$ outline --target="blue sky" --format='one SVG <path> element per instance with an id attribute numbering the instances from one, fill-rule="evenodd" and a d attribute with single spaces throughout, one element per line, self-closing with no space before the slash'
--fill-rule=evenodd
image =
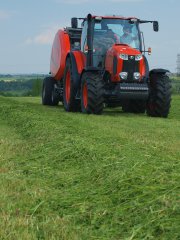
<path id="1" fill-rule="evenodd" d="M 144 24 L 142 28 L 145 38 L 146 48 L 152 47 L 152 55 L 148 58 L 151 68 L 158 67 L 169 68 L 172 72 L 176 72 L 176 63 L 177 53 L 180 53 L 180 33 L 179 22 L 180 0 L 91 0 L 0 0 L 0 73 L 48 73 L 52 41 L 57 30 L 62 27 L 70 25 L 70 21 L 71 17 L 84 17 L 89 13 L 100 15 L 115 14 L 125 16 L 135 16 L 141 19 L 152 20 L 158 20 L 160 25 L 160 29 L 159 33 L 153 32 L 151 24 Z"/>

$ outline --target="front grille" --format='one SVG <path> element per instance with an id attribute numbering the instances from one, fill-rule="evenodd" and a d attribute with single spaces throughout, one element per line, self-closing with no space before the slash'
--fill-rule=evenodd
<path id="1" fill-rule="evenodd" d="M 135 61 L 135 56 L 133 55 L 129 55 L 128 58 L 128 60 L 124 60 L 123 63 L 122 73 L 123 72 L 128 72 L 128 77 L 126 81 L 127 82 L 133 82 L 135 81 L 134 79 L 134 75 L 133 77 L 134 72 L 139 72 L 139 61 Z"/>
<path id="2" fill-rule="evenodd" d="M 121 83 L 116 84 L 113 89 L 107 88 L 104 92 L 104 96 L 109 102 L 113 102 L 118 101 L 124 99 L 137 99 L 145 101 L 147 100 L 149 95 L 149 91 L 148 84 L 144 83 L 126 83 L 121 82 Z"/>
<path id="3" fill-rule="evenodd" d="M 120 91 L 126 91 L 124 92 L 129 91 L 136 91 L 134 92 L 139 91 L 148 91 L 148 86 L 147 84 L 143 84 L 142 82 L 142 84 L 138 83 L 120 83 Z"/>

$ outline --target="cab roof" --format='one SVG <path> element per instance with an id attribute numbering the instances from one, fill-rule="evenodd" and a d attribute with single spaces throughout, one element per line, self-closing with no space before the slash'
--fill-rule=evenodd
<path id="1" fill-rule="evenodd" d="M 97 19 L 95 18 L 100 19 L 117 19 L 128 20 L 132 19 L 139 20 L 138 18 L 134 17 L 126 17 L 114 15 L 110 16 L 112 15 L 105 16 L 101 16 L 93 15 L 92 18 L 93 18 Z"/>

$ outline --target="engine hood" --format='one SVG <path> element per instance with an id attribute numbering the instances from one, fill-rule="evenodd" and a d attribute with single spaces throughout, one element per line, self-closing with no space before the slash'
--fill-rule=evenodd
<path id="1" fill-rule="evenodd" d="M 145 76 L 146 70 L 144 59 L 144 55 L 143 57 L 142 54 L 139 50 L 133 48 L 126 44 L 114 44 L 107 52 L 105 62 L 105 67 L 106 71 L 110 74 L 112 83 L 113 82 L 117 82 L 122 80 L 124 80 L 120 78 L 120 72 L 124 72 L 128 73 L 128 79 L 125 81 L 129 81 L 132 82 L 134 78 L 134 73 L 140 73 L 141 78 L 140 76 L 139 82 Z M 138 55 L 141 57 L 134 57 Z"/>
<path id="2" fill-rule="evenodd" d="M 138 50 L 133 48 L 126 44 L 114 44 L 109 50 L 109 51 L 114 53 L 114 55 L 124 54 L 131 55 L 138 55 L 142 53 Z"/>

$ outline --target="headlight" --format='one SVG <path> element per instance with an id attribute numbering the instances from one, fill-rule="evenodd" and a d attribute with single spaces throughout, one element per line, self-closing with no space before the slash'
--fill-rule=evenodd
<path id="1" fill-rule="evenodd" d="M 140 54 L 138 55 L 136 55 L 135 58 L 136 61 L 140 61 L 141 60 L 143 56 Z"/>
<path id="2" fill-rule="evenodd" d="M 120 54 L 119 57 L 124 60 L 128 60 L 128 55 L 126 54 Z"/>
<path id="3" fill-rule="evenodd" d="M 128 73 L 126 72 L 122 72 L 119 74 L 121 79 L 126 80 L 128 75 Z"/>
<path id="4" fill-rule="evenodd" d="M 138 72 L 135 72 L 134 74 L 134 78 L 135 80 L 139 80 L 141 76 L 142 75 Z"/>

